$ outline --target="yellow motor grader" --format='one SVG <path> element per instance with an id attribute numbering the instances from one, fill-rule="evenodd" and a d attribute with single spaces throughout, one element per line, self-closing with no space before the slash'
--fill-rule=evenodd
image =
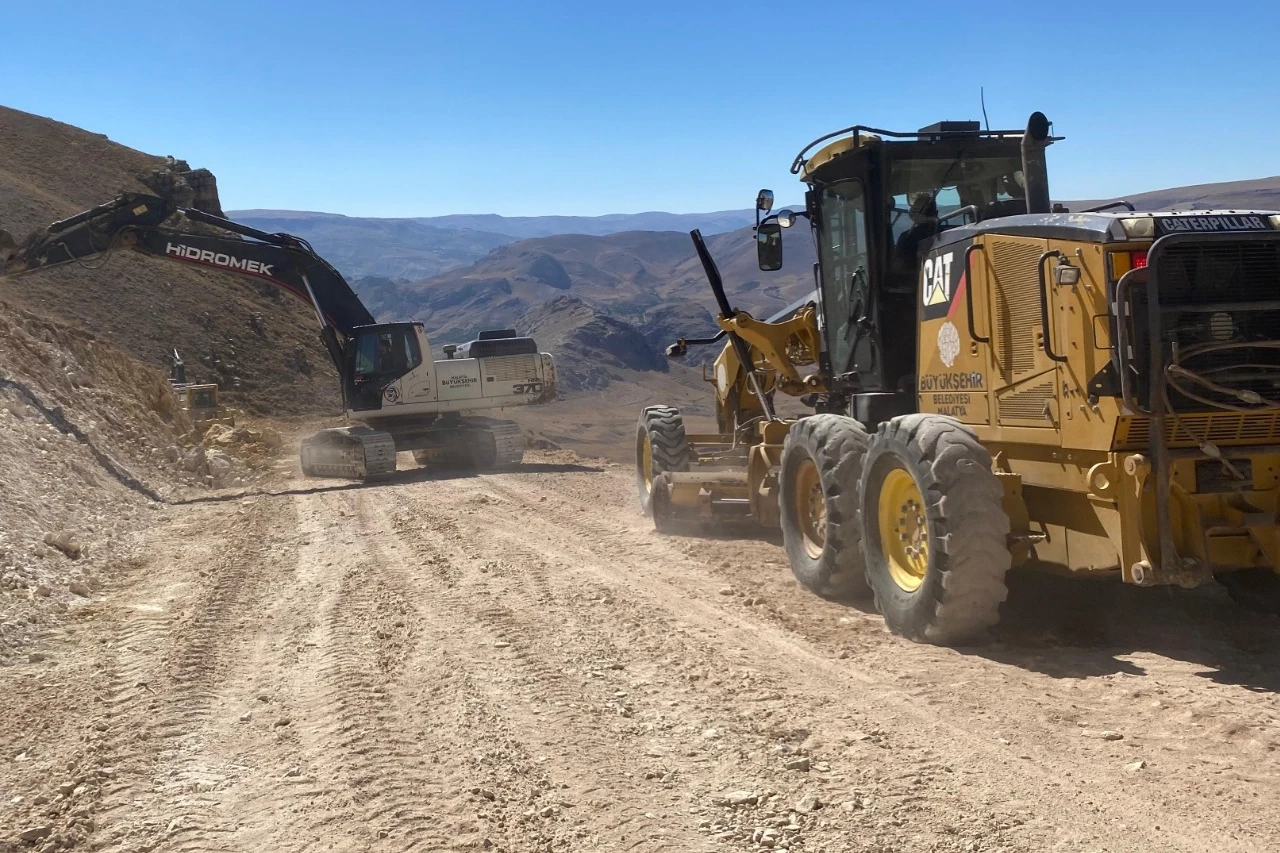
<path id="1" fill-rule="evenodd" d="M 678 341 L 667 352 L 677 358 L 690 346 L 725 341 L 713 368 L 718 433 L 687 434 L 679 411 L 659 405 L 642 411 L 637 432 L 637 477 L 641 502 L 661 531 L 732 522 L 779 527 L 792 570 L 804 585 L 821 596 L 872 599 L 893 631 L 919 641 L 954 645 L 977 640 L 996 622 L 1010 568 L 1033 567 L 1079 575 L 1117 574 L 1128 584 L 1193 586 L 1216 579 L 1245 607 L 1280 613 L 1280 213 L 1252 211 L 1139 212 L 1125 201 L 1077 213 L 1050 204 L 1045 150 L 1056 138 L 1044 114 L 1034 112 L 1024 130 L 984 131 L 977 122 L 940 122 L 910 134 L 856 126 L 822 137 L 805 148 L 791 166 L 807 186 L 804 211 L 772 213 L 773 193 L 758 194 L 756 237 L 761 270 L 782 267 L 782 229 L 807 219 L 817 246 L 817 289 L 810 300 L 766 321 L 733 308 L 699 233 L 691 234 L 720 307 L 717 338 Z M 801 418 L 780 418 L 774 405 L 777 392 L 798 397 L 815 411 Z"/>

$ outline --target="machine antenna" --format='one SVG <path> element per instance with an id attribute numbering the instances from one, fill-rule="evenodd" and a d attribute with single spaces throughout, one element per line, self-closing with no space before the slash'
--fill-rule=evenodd
<path id="1" fill-rule="evenodd" d="M 990 130 L 989 122 L 987 118 L 987 114 L 985 106 L 985 100 L 984 87 L 980 87 L 980 98 L 982 110 L 985 129 L 989 132 Z"/>

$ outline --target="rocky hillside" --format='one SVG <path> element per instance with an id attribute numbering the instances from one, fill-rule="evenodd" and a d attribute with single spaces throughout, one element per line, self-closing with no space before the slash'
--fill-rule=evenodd
<path id="1" fill-rule="evenodd" d="M 520 333 L 534 337 L 542 350 L 554 353 L 562 390 L 573 392 L 602 389 L 612 381 L 623 378 L 622 371 L 668 371 L 667 360 L 633 326 L 605 314 L 573 296 L 561 295 L 542 304 L 518 320 L 515 326 Z"/>
<path id="2" fill-rule="evenodd" d="M 167 370 L 169 354 L 176 347 L 185 359 L 191 381 L 219 381 L 231 402 L 255 412 L 288 413 L 334 410 L 339 404 L 337 383 L 319 341 L 314 316 L 302 303 L 243 277 L 171 264 L 121 251 L 90 267 L 73 265 L 0 282 L 0 299 L 61 323 L 83 329 L 145 363 Z M 128 148 L 94 133 L 20 111 L 0 107 L 0 226 L 21 238 L 33 230 L 111 199 L 124 190 L 143 192 L 180 189 L 191 198 L 200 191 L 206 206 L 216 206 L 216 185 L 207 173 L 198 173 L 197 187 L 183 177 L 184 165 Z M 265 320 L 261 333 L 250 326 L 255 313 Z"/>
<path id="3" fill-rule="evenodd" d="M 719 329 L 710 310 L 700 303 L 689 300 L 673 300 L 645 312 L 640 324 L 644 338 L 658 353 L 665 353 L 666 348 L 680 339 L 708 338 L 717 334 Z M 698 365 L 714 359 L 721 349 L 717 344 L 689 347 L 687 354 L 681 360 L 684 364 Z"/>
<path id="4" fill-rule="evenodd" d="M 523 240 L 496 249 L 474 264 L 412 283 L 384 278 L 356 281 L 357 288 L 380 317 L 415 317 L 433 328 L 441 341 L 465 340 L 482 328 L 514 322 L 516 317 L 561 294 L 569 294 L 596 308 L 634 325 L 652 346 L 660 349 L 681 335 L 694 336 L 716 331 L 710 316 L 718 310 L 687 233 L 638 231 L 600 236 L 569 234 Z M 813 245 L 807 227 L 786 231 L 786 261 L 782 271 L 767 274 L 757 270 L 753 234 L 749 227 L 709 236 L 707 242 L 720 268 L 732 304 L 759 316 L 768 316 L 812 292 Z M 1127 197 L 1139 208 L 1224 207 L 1280 208 L 1280 177 L 1259 180 L 1177 188 Z M 1065 203 L 1076 211 L 1102 202 L 1078 201 Z M 709 356 L 709 351 L 690 351 L 690 364 Z"/>
<path id="5" fill-rule="evenodd" d="M 679 214 L 655 211 L 631 214 L 611 214 L 599 216 L 555 216 L 509 217 L 490 214 L 459 214 L 424 218 L 419 221 L 443 228 L 469 228 L 504 234 L 518 239 L 565 234 L 583 234 L 600 236 L 629 231 L 687 231 L 698 227 L 705 234 L 717 234 L 737 229 L 754 222 L 754 211 L 749 209 L 703 213 Z"/>
<path id="6" fill-rule="evenodd" d="M 87 604 L 102 581 L 121 569 L 122 547 L 129 534 L 162 510 L 162 503 L 203 493 L 205 489 L 240 486 L 258 479 L 277 451 L 273 438 L 264 443 L 264 432 L 243 427 L 197 435 L 183 412 L 177 409 L 164 374 L 145 366 L 89 334 L 50 321 L 0 302 L 0 603 L 0 664 L 69 608 Z"/>

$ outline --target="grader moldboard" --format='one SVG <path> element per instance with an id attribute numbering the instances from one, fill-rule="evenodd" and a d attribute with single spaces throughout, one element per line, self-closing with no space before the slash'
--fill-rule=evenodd
<path id="1" fill-rule="evenodd" d="M 1246 608 L 1280 613 L 1280 213 L 1248 211 L 1138 212 L 1127 201 L 1077 213 L 1050 205 L 1045 150 L 1056 139 L 1044 114 L 1033 113 L 1024 131 L 982 131 L 978 122 L 942 122 L 909 134 L 856 126 L 822 137 L 802 150 L 790 169 L 807 185 L 804 212 L 772 211 L 773 193 L 761 190 L 757 203 L 757 250 L 762 271 L 782 267 L 782 229 L 807 218 L 818 248 L 814 297 L 764 322 L 731 307 L 716 267 L 697 231 L 691 234 L 719 305 L 719 336 L 674 343 L 667 355 L 727 339 L 713 369 L 718 434 L 687 435 L 679 411 L 658 405 L 642 411 L 637 432 L 637 477 L 641 501 L 660 531 L 732 521 L 780 528 L 792 571 L 804 586 L 822 596 L 873 600 L 891 630 L 918 641 L 957 645 L 978 640 L 997 620 L 1010 568 L 1033 567 L 1077 575 L 1117 574 L 1129 584 L 1194 586 L 1216 579 Z M 800 397 L 815 413 L 791 420 L 775 414 L 776 393 Z"/>

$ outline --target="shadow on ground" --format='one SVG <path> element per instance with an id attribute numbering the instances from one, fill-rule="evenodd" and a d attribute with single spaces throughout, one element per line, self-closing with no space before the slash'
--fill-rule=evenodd
<path id="1" fill-rule="evenodd" d="M 1143 667 L 1126 657 L 1147 652 L 1205 667 L 1200 676 L 1217 683 L 1237 685 L 1260 692 L 1280 693 L 1280 618 L 1252 613 L 1236 605 L 1216 583 L 1190 590 L 1171 587 L 1139 588 L 1113 580 L 1085 580 L 1018 571 L 1009 576 L 1009 598 L 1001 608 L 1001 620 L 991 645 L 963 650 L 999 662 L 1061 678 L 1089 678 L 1116 673 L 1145 674 Z"/>

